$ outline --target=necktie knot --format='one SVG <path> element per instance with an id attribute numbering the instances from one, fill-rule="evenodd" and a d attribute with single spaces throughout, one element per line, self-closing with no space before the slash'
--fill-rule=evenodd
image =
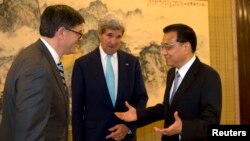
<path id="1" fill-rule="evenodd" d="M 179 72 L 177 70 L 175 73 L 175 79 L 178 79 L 180 76 Z"/>
<path id="2" fill-rule="evenodd" d="M 63 66 L 61 62 L 60 61 L 57 65 L 59 72 L 60 72 L 64 73 L 63 68 Z"/>
<path id="3" fill-rule="evenodd" d="M 107 61 L 109 61 L 111 62 L 111 59 L 112 55 L 107 55 L 107 59 L 106 57 Z"/>

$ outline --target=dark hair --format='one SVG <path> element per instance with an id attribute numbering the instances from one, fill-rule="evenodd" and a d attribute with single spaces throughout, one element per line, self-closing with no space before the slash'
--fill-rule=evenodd
<path id="1" fill-rule="evenodd" d="M 48 6 L 44 11 L 41 16 L 41 20 L 40 27 L 39 32 L 40 30 L 40 35 L 48 37 L 54 37 L 55 33 L 60 27 L 71 28 L 79 24 L 81 24 L 85 22 L 83 17 L 77 11 L 71 7 L 66 5 L 51 5 L 53 6 Z"/>
<path id="2" fill-rule="evenodd" d="M 190 27 L 184 24 L 180 24 L 181 23 L 177 24 L 173 24 L 166 26 L 163 30 L 164 33 L 173 32 L 173 31 L 177 32 L 177 42 L 182 42 L 180 43 L 188 42 L 190 43 L 192 48 L 192 52 L 195 52 L 196 50 L 197 42 L 197 38 L 195 33 L 194 30 Z"/>

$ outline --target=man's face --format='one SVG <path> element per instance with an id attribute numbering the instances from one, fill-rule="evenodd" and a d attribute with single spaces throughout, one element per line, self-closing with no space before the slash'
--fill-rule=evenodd
<path id="1" fill-rule="evenodd" d="M 116 30 L 110 29 L 106 29 L 104 33 L 103 34 L 99 34 L 100 41 L 102 48 L 106 54 L 112 55 L 112 54 L 116 53 L 119 48 L 119 47 L 121 40 L 123 33 L 122 35 L 122 30 Z"/>
<path id="2" fill-rule="evenodd" d="M 174 67 L 180 68 L 183 64 L 184 62 L 185 64 L 185 59 L 187 54 L 186 47 L 184 47 L 184 44 L 186 43 L 181 43 L 176 41 L 177 39 L 177 33 L 173 31 L 174 32 L 165 33 L 162 40 L 162 53 L 166 60 L 167 65 Z"/>
<path id="3" fill-rule="evenodd" d="M 65 40 L 64 45 L 65 43 L 64 54 L 69 54 L 76 53 L 76 47 L 79 46 L 80 41 L 82 38 L 83 32 L 82 34 L 83 30 L 82 32 L 83 27 L 82 29 L 82 23 L 81 25 L 77 25 L 74 27 L 69 29 L 65 28 L 67 36 L 67 38 Z"/>

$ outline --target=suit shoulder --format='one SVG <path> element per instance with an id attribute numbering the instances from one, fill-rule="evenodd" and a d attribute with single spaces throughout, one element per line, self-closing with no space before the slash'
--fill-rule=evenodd
<path id="1" fill-rule="evenodd" d="M 119 50 L 118 53 L 119 55 L 124 56 L 127 58 L 134 60 L 138 60 L 140 58 L 138 57 L 137 57 L 130 53 L 124 52 L 126 51 Z"/>
<path id="2" fill-rule="evenodd" d="M 76 62 L 86 62 L 84 61 L 91 59 L 89 58 L 93 58 L 96 54 L 96 52 L 92 51 L 88 53 L 83 55 L 77 59 L 76 58 Z"/>
<path id="3" fill-rule="evenodd" d="M 15 62 L 17 62 L 23 64 L 27 64 L 31 65 L 40 64 L 42 63 L 45 57 L 43 52 L 39 50 L 39 48 L 36 44 L 32 44 L 30 45 L 19 52 L 14 61 Z"/>
<path id="4" fill-rule="evenodd" d="M 206 63 L 201 63 L 202 68 L 207 71 L 216 71 L 214 68 L 209 65 L 205 64 Z"/>
<path id="5" fill-rule="evenodd" d="M 19 53 L 16 57 L 11 65 L 10 69 L 10 72 L 15 72 L 16 75 L 21 75 L 25 73 L 36 72 L 41 72 L 47 70 L 48 63 L 47 59 L 44 54 L 40 51 L 36 45 L 31 45 L 19 52 Z"/>
<path id="6" fill-rule="evenodd" d="M 214 74 L 219 75 L 219 73 L 212 67 L 206 64 L 202 63 L 201 64 L 201 68 L 203 69 L 201 69 L 204 73 L 209 74 Z"/>

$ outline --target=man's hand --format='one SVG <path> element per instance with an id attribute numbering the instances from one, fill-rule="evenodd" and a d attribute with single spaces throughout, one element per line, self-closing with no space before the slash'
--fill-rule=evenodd
<path id="1" fill-rule="evenodd" d="M 182 130 L 182 121 L 178 115 L 178 114 L 177 110 L 174 114 L 175 122 L 167 128 L 163 128 L 163 129 L 156 127 L 154 127 L 154 130 L 159 133 L 163 135 L 171 136 L 172 135 L 180 134 Z"/>
<path id="2" fill-rule="evenodd" d="M 128 109 L 128 111 L 124 112 L 115 112 L 114 114 L 119 118 L 124 121 L 129 122 L 136 121 L 137 119 L 136 109 L 133 107 L 126 101 L 125 104 Z"/>
<path id="3" fill-rule="evenodd" d="M 118 124 L 108 130 L 111 132 L 110 134 L 106 136 L 106 139 L 110 139 L 111 138 L 116 141 L 120 141 L 123 140 L 126 136 L 129 130 L 129 129 L 126 125 L 122 124 Z"/>

